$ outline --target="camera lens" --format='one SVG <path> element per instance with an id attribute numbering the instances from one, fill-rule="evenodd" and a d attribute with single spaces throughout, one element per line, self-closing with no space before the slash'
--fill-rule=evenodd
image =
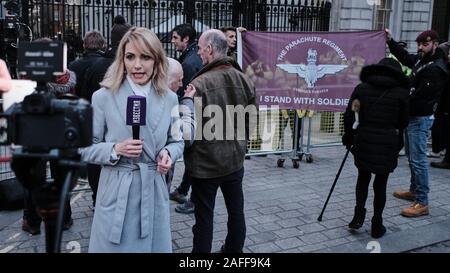
<path id="1" fill-rule="evenodd" d="M 72 142 L 78 139 L 78 133 L 76 129 L 72 127 L 70 127 L 65 130 L 65 137 L 68 141 Z"/>

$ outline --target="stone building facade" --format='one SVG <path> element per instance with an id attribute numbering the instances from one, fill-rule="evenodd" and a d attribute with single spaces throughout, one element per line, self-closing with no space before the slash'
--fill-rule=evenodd
<path id="1" fill-rule="evenodd" d="M 432 28 L 438 31 L 443 42 L 449 40 L 450 24 L 450 5 L 448 0 L 360 0 L 356 1 L 352 0 L 332 0 L 332 10 L 330 26 L 331 31 L 379 30 L 386 28 L 391 29 L 394 39 L 404 41 L 408 43 L 408 49 L 412 52 L 416 51 L 416 47 L 415 39 L 421 31 Z"/>

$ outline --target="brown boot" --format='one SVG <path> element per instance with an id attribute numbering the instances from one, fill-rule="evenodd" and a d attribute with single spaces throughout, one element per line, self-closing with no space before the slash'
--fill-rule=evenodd
<path id="1" fill-rule="evenodd" d="M 441 162 L 431 162 L 430 164 L 432 167 L 444 169 L 450 169 L 450 163 L 448 162 L 443 161 Z"/>
<path id="2" fill-rule="evenodd" d="M 427 205 L 423 205 L 418 203 L 413 203 L 411 206 L 402 210 L 401 215 L 407 217 L 417 217 L 430 214 L 429 213 L 429 208 Z"/>
<path id="3" fill-rule="evenodd" d="M 406 191 L 395 191 L 393 194 L 394 197 L 401 199 L 410 201 L 414 201 L 416 196 L 414 192 Z"/>

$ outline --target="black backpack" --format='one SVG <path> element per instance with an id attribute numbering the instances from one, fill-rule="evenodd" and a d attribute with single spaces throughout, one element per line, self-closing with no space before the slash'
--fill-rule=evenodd
<path id="1" fill-rule="evenodd" d="M 14 178 L 9 178 L 4 180 L 0 180 L 0 210 L 16 210 L 23 209 L 24 207 L 25 190 L 21 184 Z"/>

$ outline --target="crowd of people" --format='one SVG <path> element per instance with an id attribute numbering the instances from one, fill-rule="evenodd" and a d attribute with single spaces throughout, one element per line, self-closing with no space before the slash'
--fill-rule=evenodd
<path id="1" fill-rule="evenodd" d="M 195 128 L 208 121 L 195 118 L 194 97 L 205 99 L 211 104 L 227 105 L 256 106 L 255 91 L 252 83 L 242 72 L 235 59 L 236 29 L 210 30 L 203 33 L 197 43 L 197 32 L 190 24 L 177 25 L 171 32 L 172 43 L 181 55 L 177 60 L 168 57 L 156 35 L 148 29 L 128 25 L 122 16 L 116 16 L 111 32 L 111 45 L 107 48 L 107 42 L 100 32 L 94 30 L 86 33 L 83 40 L 84 53 L 82 57 L 70 63 L 66 72 L 48 86 L 57 97 L 69 93 L 91 102 L 93 110 L 93 145 L 81 150 L 82 159 L 88 163 L 88 180 L 93 193 L 94 216 L 89 245 L 89 252 L 171 252 L 172 247 L 170 227 L 169 198 L 182 203 L 175 210 L 181 213 L 195 213 L 196 223 L 193 228 L 194 235 L 193 252 L 211 252 L 214 206 L 217 189 L 220 187 L 226 199 L 229 212 L 229 234 L 222 250 L 228 252 L 242 252 L 245 238 L 245 224 L 242 183 L 244 173 L 243 164 L 250 129 L 247 122 L 245 138 L 228 140 L 224 146 L 219 140 L 212 144 L 204 138 L 194 141 Z M 131 130 L 126 126 L 124 114 L 127 98 L 132 95 L 138 95 L 147 98 L 146 116 L 151 117 L 142 129 L 140 140 L 131 138 Z M 40 233 L 41 219 L 37 212 L 31 189 L 27 195 L 22 225 L 23 230 L 33 235 Z M 194 164 L 186 164 L 182 182 L 172 193 L 170 187 L 176 162 L 182 155 Z M 71 218 L 70 200 L 67 199 L 63 229 L 69 229 L 73 222 Z M 36 166 L 42 175 L 38 179 L 45 179 L 46 160 L 42 160 Z M 229 96 L 222 96 L 215 91 L 218 83 L 222 88 Z M 0 87 L 6 92 L 9 88 L 9 79 Z M 8 76 L 7 70 L 2 68 L 2 77 Z M 191 198 L 186 197 L 192 184 Z M 18 175 L 18 180 L 30 178 Z M 237 126 L 231 121 L 230 126 Z M 51 41 L 45 38 L 40 41 Z"/>
<path id="2" fill-rule="evenodd" d="M 219 188 L 223 194 L 228 214 L 227 235 L 221 251 L 228 253 L 242 253 L 245 241 L 246 229 L 242 183 L 244 175 L 244 161 L 249 134 L 256 125 L 246 118 L 244 136 L 240 138 L 238 132 L 229 140 L 227 130 L 238 130 L 236 121 L 225 119 L 224 131 L 212 130 L 212 137 L 204 135 L 204 127 L 216 117 L 203 113 L 210 106 L 218 106 L 225 114 L 229 105 L 258 109 L 254 84 L 242 71 L 236 60 L 236 33 L 246 29 L 230 27 L 208 30 L 202 33 L 197 42 L 197 31 L 189 24 L 178 25 L 171 32 L 171 42 L 180 55 L 178 59 L 168 57 L 155 33 L 146 28 L 130 26 L 122 16 L 116 16 L 111 32 L 111 45 L 97 30 L 87 32 L 83 39 L 84 53 L 82 57 L 70 63 L 66 72 L 47 85 L 56 96 L 71 94 L 91 102 L 93 110 L 93 145 L 81 150 L 82 159 L 88 163 L 88 180 L 91 188 L 94 211 L 89 247 L 89 252 L 172 252 L 169 199 L 179 203 L 175 210 L 180 213 L 194 213 L 192 253 L 211 253 L 213 234 L 213 219 L 216 196 Z M 434 121 L 440 121 L 442 134 L 438 153 L 446 148 L 446 154 L 442 162 L 431 162 L 432 167 L 450 169 L 449 151 L 450 103 L 449 75 L 450 63 L 449 43 L 439 44 L 439 37 L 434 30 L 423 31 L 416 39 L 418 50 L 417 54 L 409 54 L 401 44 L 393 39 L 390 31 L 386 29 L 386 41 L 393 58 L 384 58 L 376 64 L 365 66 L 360 73 L 361 82 L 354 90 L 344 116 L 345 133 L 342 139 L 344 145 L 352 151 L 358 171 L 355 194 L 356 204 L 349 228 L 360 229 L 366 217 L 366 202 L 371 178 L 374 173 L 374 206 L 371 229 L 371 236 L 378 239 L 386 233 L 383 218 L 389 174 L 395 170 L 400 151 L 404 146 L 411 171 L 409 190 L 393 192 L 396 197 L 413 202 L 399 213 L 406 217 L 417 217 L 429 214 L 429 185 L 427 151 L 427 140 Z M 127 97 L 136 95 L 146 97 L 147 126 L 141 127 L 140 139 L 132 139 L 132 130 L 126 123 Z M 41 221 L 29 192 L 26 199 L 22 229 L 32 234 L 39 234 Z M 185 168 L 181 183 L 171 192 L 175 162 L 183 156 Z M 10 90 L 10 78 L 4 62 L 0 60 L 0 91 Z M 69 229 L 72 223 L 69 199 L 65 207 L 64 229 Z M 357 112 L 359 125 L 354 127 Z"/>

